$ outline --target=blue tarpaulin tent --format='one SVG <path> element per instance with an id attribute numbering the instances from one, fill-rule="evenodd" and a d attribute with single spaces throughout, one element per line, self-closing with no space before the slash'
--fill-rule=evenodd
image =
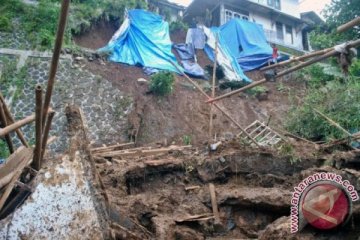
<path id="1" fill-rule="evenodd" d="M 183 70 L 181 66 L 179 66 L 175 57 L 171 50 L 172 46 L 172 43 L 170 39 L 168 23 L 160 16 L 150 12 L 136 9 L 134 10 L 128 11 L 127 16 L 119 30 L 115 34 L 107 45 L 103 48 L 99 49 L 99 51 L 107 51 L 111 52 L 110 61 L 119 62 L 131 65 L 140 65 L 145 67 L 178 72 L 171 62 L 177 64 L 181 70 Z"/>
<path id="2" fill-rule="evenodd" d="M 250 71 L 258 68 L 265 64 L 272 59 L 272 48 L 267 41 L 263 30 L 262 26 L 258 24 L 244 20 L 237 19 L 233 19 L 225 24 L 217 28 L 212 28 L 212 32 L 218 32 L 220 45 L 224 46 L 232 56 L 232 57 L 236 59 L 239 65 L 243 71 Z M 208 54 L 211 60 L 213 58 L 212 53 L 207 51 Z"/>

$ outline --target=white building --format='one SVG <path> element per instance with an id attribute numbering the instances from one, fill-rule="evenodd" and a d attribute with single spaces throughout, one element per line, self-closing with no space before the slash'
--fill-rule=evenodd
<path id="1" fill-rule="evenodd" d="M 194 0 L 185 11 L 184 19 L 189 22 L 195 21 L 202 21 L 213 26 L 218 26 L 223 24 L 233 18 L 239 18 L 258 23 L 262 25 L 268 41 L 275 44 L 284 46 L 293 49 L 301 51 L 308 50 L 308 42 L 307 35 L 303 33 L 307 25 L 301 18 L 299 4 L 299 0 Z"/>

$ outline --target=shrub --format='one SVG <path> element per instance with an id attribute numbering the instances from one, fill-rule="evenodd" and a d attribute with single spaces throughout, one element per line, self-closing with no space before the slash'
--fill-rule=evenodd
<path id="1" fill-rule="evenodd" d="M 176 21 L 172 22 L 171 22 L 169 26 L 169 31 L 172 33 L 178 31 L 187 31 L 188 27 L 189 26 L 185 23 L 179 20 Z"/>
<path id="2" fill-rule="evenodd" d="M 11 31 L 11 22 L 7 16 L 0 16 L 0 31 L 9 32 Z"/>
<path id="3" fill-rule="evenodd" d="M 288 130 L 303 137 L 316 140 L 324 140 L 326 141 L 331 139 L 345 137 L 344 133 L 335 127 L 329 124 L 325 119 L 314 112 L 313 107 L 326 115 L 350 132 L 355 132 L 360 130 L 360 115 L 358 114 L 360 111 L 360 83 L 355 77 L 351 77 L 344 83 L 336 80 L 327 82 L 324 86 L 310 88 L 308 95 L 303 99 L 305 103 L 301 106 L 295 106 L 291 109 L 287 123 Z"/>
<path id="4" fill-rule="evenodd" d="M 175 79 L 173 74 L 169 72 L 159 72 L 151 77 L 150 85 L 150 89 L 153 93 L 157 95 L 164 96 L 169 94 L 173 91 L 173 87 Z"/>

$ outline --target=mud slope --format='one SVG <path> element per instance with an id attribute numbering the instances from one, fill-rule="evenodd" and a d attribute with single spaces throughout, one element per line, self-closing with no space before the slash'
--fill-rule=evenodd
<path id="1" fill-rule="evenodd" d="M 141 68 L 122 64 L 96 60 L 86 63 L 86 68 L 90 71 L 99 75 L 111 82 L 118 88 L 134 100 L 134 110 L 129 121 L 129 128 L 133 129 L 134 125 L 138 127 L 138 143 L 142 144 L 156 141 L 181 142 L 184 136 L 190 136 L 193 143 L 203 143 L 208 137 L 209 113 L 210 107 L 204 103 L 205 99 L 188 83 L 184 77 L 177 76 L 174 92 L 170 96 L 164 97 L 158 97 L 147 93 L 148 89 L 147 83 L 139 83 L 137 79 L 142 78 L 149 80 L 148 76 L 144 75 Z M 271 116 L 271 124 L 280 129 L 290 107 L 289 96 L 297 95 L 302 96 L 303 83 L 298 83 L 290 77 L 281 79 L 276 83 L 266 83 L 268 92 L 258 97 L 244 93 L 224 100 L 220 103 L 231 115 L 238 122 L 244 127 L 258 119 L 266 123 Z M 105 29 L 98 25 L 83 36 L 78 37 L 74 40 L 83 47 L 92 48 L 105 45 L 108 40 L 103 33 Z M 217 136 L 221 136 L 228 133 L 237 134 L 238 130 L 233 124 L 220 113 L 216 111 L 214 123 Z M 198 51 L 199 63 L 204 67 L 211 64 L 203 51 Z M 185 42 L 185 32 L 177 32 L 171 36 L 174 42 Z M 262 75 L 257 72 L 251 72 L 247 74 L 254 80 L 262 79 Z M 210 87 L 209 82 L 205 80 L 197 80 L 198 83 L 205 87 Z M 222 91 L 218 89 L 216 95 L 224 94 L 228 90 Z M 103 34 L 103 37 L 95 37 Z"/>

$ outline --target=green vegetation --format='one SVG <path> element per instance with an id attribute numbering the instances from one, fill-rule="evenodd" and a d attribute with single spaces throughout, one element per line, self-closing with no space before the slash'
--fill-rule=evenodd
<path id="1" fill-rule="evenodd" d="M 170 72 L 159 72 L 151 77 L 150 85 L 150 89 L 154 94 L 162 96 L 168 95 L 173 92 L 173 87 L 175 80 L 175 79 L 174 75 Z"/>
<path id="2" fill-rule="evenodd" d="M 184 135 L 183 138 L 183 144 L 186 145 L 191 145 L 191 139 L 192 141 L 191 136 L 187 135 Z"/>
<path id="3" fill-rule="evenodd" d="M 171 22 L 169 26 L 169 31 L 172 33 L 178 31 L 187 31 L 188 27 L 188 25 L 182 21 L 178 20 L 178 21 Z"/>
<path id="4" fill-rule="evenodd" d="M 0 7 L 0 31 L 11 31 L 13 22 L 17 21 L 20 25 L 19 27 L 24 30 L 33 48 L 43 49 L 47 49 L 51 48 L 55 38 L 57 27 L 61 1 L 57 0 L 39 0 L 37 5 L 24 4 L 21 0 L 3 0 Z M 91 0 L 74 0 L 71 4 L 69 15 L 69 19 L 65 36 L 65 44 L 71 43 L 71 34 L 77 34 L 90 28 L 91 24 L 103 19 L 119 22 L 123 19 L 125 9 L 140 8 L 146 8 L 146 4 L 145 0 L 105 0 L 101 1 Z"/>
<path id="5" fill-rule="evenodd" d="M 6 159 L 10 154 L 9 149 L 8 151 L 8 147 L 6 143 L 6 142 L 0 139 L 0 159 L 3 158 L 1 159 Z"/>
<path id="6" fill-rule="evenodd" d="M 11 23 L 8 17 L 6 16 L 0 16 L 0 31 L 9 32 L 10 32 L 12 27 L 11 24 Z"/>
<path id="7" fill-rule="evenodd" d="M 360 130 L 360 103 L 360 83 L 359 79 L 360 75 L 360 61 L 358 61 L 351 67 L 350 72 L 354 74 L 346 78 L 340 78 L 333 75 L 335 74 L 326 74 L 322 65 L 315 65 L 301 72 L 303 80 L 308 79 L 308 94 L 303 100 L 302 106 L 294 106 L 290 113 L 287 123 L 287 128 L 292 132 L 306 138 L 316 140 L 323 140 L 327 141 L 333 139 L 345 137 L 344 133 L 335 127 L 331 125 L 322 117 L 317 114 L 313 109 L 315 108 L 339 124 L 350 132 L 356 132 Z"/>
<path id="8" fill-rule="evenodd" d="M 16 87 L 15 91 L 10 94 L 14 94 L 13 95 L 13 100 L 16 100 L 15 101 L 20 98 L 21 94 L 23 94 L 24 80 L 25 82 L 27 71 L 28 70 L 24 67 L 19 71 L 16 70 L 16 65 L 14 64 L 10 61 L 6 61 L 4 62 L 3 71 L 0 80 L 0 84 L 2 92 L 5 96 L 7 96 L 11 93 L 8 91 L 12 88 L 10 87 Z"/>
<path id="9" fill-rule="evenodd" d="M 324 14 L 326 22 L 323 26 L 318 26 L 316 30 L 310 34 L 310 39 L 312 47 L 316 49 L 322 49 L 334 46 L 336 44 L 343 42 L 360 38 L 360 32 L 357 28 L 353 28 L 343 33 L 339 34 L 336 33 L 336 28 L 341 25 L 346 23 L 352 20 L 358 16 L 360 11 L 360 4 L 356 4 L 353 2 L 346 0 L 333 0 L 324 10 Z"/>

